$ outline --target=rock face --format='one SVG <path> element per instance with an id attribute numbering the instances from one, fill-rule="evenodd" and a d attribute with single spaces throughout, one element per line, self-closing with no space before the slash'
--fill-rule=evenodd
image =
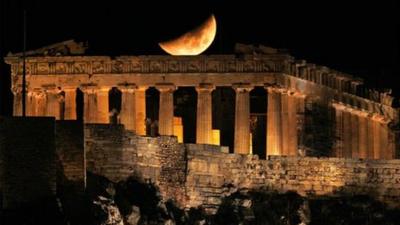
<path id="1" fill-rule="evenodd" d="M 178 206 L 172 201 L 162 201 L 159 189 L 151 183 L 144 182 L 132 177 L 120 182 L 115 183 L 97 175 L 89 174 L 89 179 L 86 200 L 90 201 L 88 213 L 82 216 L 86 218 L 92 218 L 84 225 L 207 225 L 223 225 L 227 224 L 234 225 L 244 224 L 277 225 L 297 224 L 304 225 L 329 224 L 355 224 L 394 225 L 400 218 L 400 209 L 392 209 L 381 203 L 367 196 L 328 197 L 314 196 L 303 197 L 293 192 L 279 193 L 262 189 L 246 189 L 238 190 L 224 197 L 218 210 L 211 216 L 204 207 L 185 209 Z M 71 225 L 83 223 L 71 223 Z"/>
<path id="2" fill-rule="evenodd" d="M 141 216 L 140 212 L 140 208 L 136 206 L 132 206 L 131 213 L 130 212 L 127 216 L 126 214 L 124 221 L 125 220 L 127 225 L 137 225 L 139 221 Z"/>
<path id="3" fill-rule="evenodd" d="M 99 195 L 98 199 L 93 201 L 93 213 L 96 219 L 98 219 L 97 224 L 102 225 L 124 225 L 123 220 L 123 219 L 118 208 L 113 200 L 100 196 Z"/>

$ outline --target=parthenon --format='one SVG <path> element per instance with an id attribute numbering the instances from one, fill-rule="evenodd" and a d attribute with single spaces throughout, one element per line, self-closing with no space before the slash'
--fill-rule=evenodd
<path id="1" fill-rule="evenodd" d="M 265 145 L 263 150 L 268 155 L 280 155 L 295 156 L 303 154 L 301 150 L 307 147 L 307 136 L 313 132 L 306 129 L 307 120 L 319 114 L 331 119 L 327 123 L 328 135 L 320 138 L 333 141 L 327 149 L 319 149 L 334 157 L 382 159 L 399 158 L 400 146 L 399 119 L 400 109 L 389 92 L 381 92 L 369 89 L 364 85 L 363 80 L 335 70 L 298 60 L 289 55 L 286 51 L 263 46 L 256 47 L 237 44 L 236 54 L 230 55 L 170 56 L 160 55 L 107 57 L 109 56 L 86 56 L 82 45 L 73 41 L 68 41 L 27 53 L 26 63 L 27 73 L 27 116 L 51 116 L 59 120 L 77 120 L 77 92 L 83 92 L 83 123 L 110 123 L 109 100 L 109 91 L 114 87 L 121 92 L 120 122 L 127 129 L 139 135 L 146 135 L 146 94 L 146 89 L 155 88 L 159 93 L 159 113 L 158 129 L 160 135 L 174 135 L 174 91 L 181 87 L 194 87 L 197 93 L 197 100 L 195 136 L 197 144 L 213 144 L 213 107 L 212 94 L 214 90 L 224 87 L 232 88 L 235 94 L 234 115 L 234 153 L 251 154 L 250 107 L 250 91 L 255 88 L 264 88 L 267 96 L 266 107 Z M 22 112 L 22 54 L 10 54 L 6 59 L 12 70 L 12 91 L 14 95 L 14 115 L 19 116 Z"/>

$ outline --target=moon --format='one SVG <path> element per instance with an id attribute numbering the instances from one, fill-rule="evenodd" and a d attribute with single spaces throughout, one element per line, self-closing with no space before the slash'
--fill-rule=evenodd
<path id="1" fill-rule="evenodd" d="M 215 37 L 216 33 L 217 26 L 215 16 L 212 14 L 206 21 L 196 28 L 174 39 L 167 41 L 159 43 L 159 46 L 166 52 L 171 55 L 179 56 L 186 55 L 198 55 L 205 51 L 212 43 Z"/>

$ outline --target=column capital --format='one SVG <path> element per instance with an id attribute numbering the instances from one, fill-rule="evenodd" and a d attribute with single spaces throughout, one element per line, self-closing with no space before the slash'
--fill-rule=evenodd
<path id="1" fill-rule="evenodd" d="M 202 91 L 212 92 L 215 88 L 215 86 L 213 84 L 209 83 L 200 83 L 199 85 L 195 87 L 195 88 L 197 92 Z"/>
<path id="2" fill-rule="evenodd" d="M 281 89 L 278 85 L 274 84 L 264 84 L 264 89 L 266 89 L 268 93 L 279 93 L 281 92 L 280 88 Z"/>
<path id="3" fill-rule="evenodd" d="M 12 93 L 15 95 L 16 95 L 22 92 L 22 87 L 20 86 L 15 86 L 11 88 Z"/>
<path id="4" fill-rule="evenodd" d="M 45 90 L 42 88 L 33 88 L 32 91 L 33 95 L 38 98 L 44 98 L 46 95 Z"/>
<path id="5" fill-rule="evenodd" d="M 378 114 L 373 114 L 371 117 L 372 120 L 382 124 L 388 124 L 392 121 L 391 120 L 382 115 Z"/>
<path id="6" fill-rule="evenodd" d="M 43 89 L 46 93 L 59 94 L 61 92 L 60 88 L 59 88 L 54 84 L 50 84 L 52 85 L 43 85 L 42 87 L 42 91 Z"/>
<path id="7" fill-rule="evenodd" d="M 370 113 L 366 111 L 362 110 L 353 110 L 352 113 L 360 117 L 364 117 L 365 118 L 370 116 Z"/>
<path id="8" fill-rule="evenodd" d="M 253 88 L 253 86 L 249 83 L 236 83 L 232 84 L 232 87 L 235 91 L 240 93 L 241 92 L 250 92 Z"/>
<path id="9" fill-rule="evenodd" d="M 64 91 L 76 91 L 77 87 L 67 86 L 63 87 L 65 86 L 61 87 L 61 90 Z"/>
<path id="10" fill-rule="evenodd" d="M 78 88 L 83 92 L 89 94 L 95 94 L 99 92 L 108 92 L 111 88 L 112 87 L 104 86 L 99 86 L 96 84 L 83 84 Z"/>
<path id="11" fill-rule="evenodd" d="M 155 88 L 161 92 L 172 92 L 176 90 L 176 86 L 172 83 L 157 83 L 155 86 Z"/>
<path id="12" fill-rule="evenodd" d="M 124 93 L 132 93 L 137 89 L 138 89 L 137 85 L 133 83 L 124 83 L 122 84 L 118 84 L 118 86 L 117 86 L 120 91 Z"/>
<path id="13" fill-rule="evenodd" d="M 294 91 L 293 95 L 294 97 L 299 98 L 305 99 L 307 95 L 298 91 Z"/>

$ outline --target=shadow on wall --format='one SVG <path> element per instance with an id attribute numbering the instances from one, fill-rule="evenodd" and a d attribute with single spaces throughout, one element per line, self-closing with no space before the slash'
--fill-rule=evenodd
<path id="1" fill-rule="evenodd" d="M 185 210 L 179 207 L 172 201 L 163 201 L 159 190 L 155 184 L 143 180 L 139 177 L 131 177 L 118 183 L 112 182 L 101 176 L 89 173 L 87 190 L 84 195 L 85 204 L 82 205 L 87 208 L 81 212 L 81 216 L 86 219 L 84 224 L 107 224 L 106 221 L 122 221 L 126 224 L 165 224 L 169 223 L 180 225 L 198 224 L 233 225 L 245 224 L 276 225 L 301 224 L 316 225 L 322 224 L 339 225 L 369 224 L 380 225 L 396 225 L 400 218 L 400 209 L 391 208 L 386 205 L 367 196 L 344 194 L 340 196 L 316 196 L 311 193 L 307 196 L 303 197 L 294 192 L 280 193 L 261 188 L 257 189 L 243 189 L 223 198 L 219 208 L 214 215 L 206 214 L 202 206 Z M 71 206 L 73 210 L 78 210 L 77 205 L 63 205 L 64 209 Z M 71 225 L 82 224 L 82 220 L 76 224 L 68 216 L 67 218 Z M 102 204 L 97 205 L 98 199 L 103 199 Z"/>

